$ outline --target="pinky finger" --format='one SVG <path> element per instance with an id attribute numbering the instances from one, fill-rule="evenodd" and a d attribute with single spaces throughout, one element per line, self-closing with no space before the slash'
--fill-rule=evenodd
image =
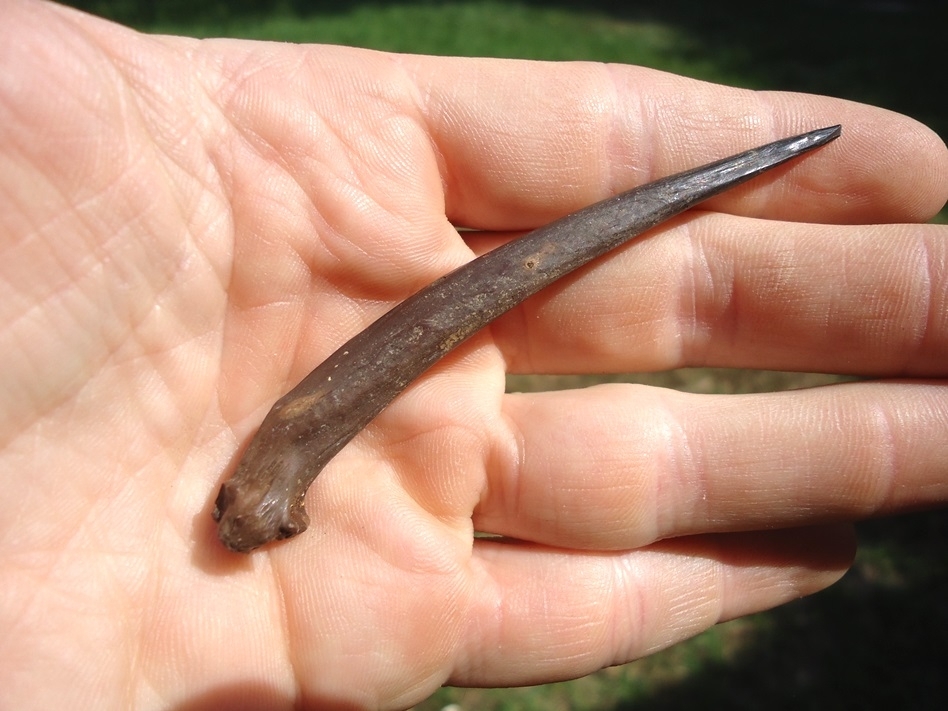
<path id="1" fill-rule="evenodd" d="M 722 621 L 765 610 L 825 588 L 837 581 L 851 565 L 856 541 L 849 524 L 777 531 L 707 535 L 667 540 L 636 551 L 593 553 L 548 548 L 536 545 L 489 540 L 478 541 L 475 559 L 483 578 L 476 607 L 468 618 L 470 624 L 449 683 L 458 686 L 521 686 L 576 678 L 609 666 L 625 663 L 658 651 L 693 636 Z"/>

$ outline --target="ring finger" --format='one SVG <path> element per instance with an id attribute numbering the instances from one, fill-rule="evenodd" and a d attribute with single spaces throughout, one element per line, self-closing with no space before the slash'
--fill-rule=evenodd
<path id="1" fill-rule="evenodd" d="M 695 395 L 637 385 L 605 385 L 578 391 L 505 395 L 503 424 L 494 434 L 488 470 L 488 484 L 474 516 L 476 529 L 556 546 L 593 549 L 632 549 L 664 538 L 703 533 L 805 525 L 848 520 L 934 504 L 948 497 L 948 385 L 943 383 L 869 382 L 840 384 L 811 390 L 739 396 Z"/>

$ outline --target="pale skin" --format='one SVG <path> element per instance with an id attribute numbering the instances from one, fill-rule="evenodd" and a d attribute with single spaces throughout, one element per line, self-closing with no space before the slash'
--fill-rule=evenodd
<path id="1" fill-rule="evenodd" d="M 0 699 L 11 708 L 401 708 L 417 703 L 443 684 L 501 686 L 566 679 L 646 655 L 716 624 L 821 590 L 842 576 L 852 559 L 854 520 L 948 503 L 948 227 L 922 224 L 948 199 L 948 150 L 931 131 L 904 116 L 831 98 L 737 90 L 634 67 L 417 58 L 341 48 L 149 37 L 54 5 L 7 0 L 0 32 L 0 169 L 0 487 Z M 768 141 L 839 122 L 844 136 L 817 154 L 724 196 L 532 299 L 465 345 L 409 389 L 326 468 L 309 492 L 310 531 L 243 557 L 219 546 L 210 516 L 214 495 L 271 404 L 348 337 L 419 287 L 500 241 L 614 192 Z M 734 397 L 688 395 L 628 385 L 537 395 L 504 395 L 504 372 L 636 371 L 692 365 L 844 372 L 884 379 L 791 393 Z M 472 538 L 474 529 L 509 536 L 507 543 Z"/>

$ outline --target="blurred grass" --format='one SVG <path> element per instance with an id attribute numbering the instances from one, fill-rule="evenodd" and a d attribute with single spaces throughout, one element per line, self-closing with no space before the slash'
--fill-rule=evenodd
<path id="1" fill-rule="evenodd" d="M 790 3 L 760 3 L 747 0 L 606 2 L 528 1 L 387 2 L 279 0 L 194 3 L 190 0 L 79 0 L 69 3 L 151 32 L 345 44 L 397 51 L 450 55 L 504 56 L 556 60 L 583 59 L 641 64 L 707 80 L 748 87 L 824 93 L 879 105 L 914 116 L 948 137 L 948 94 L 946 90 L 944 42 L 948 5 L 940 0 L 905 1 L 813 0 Z M 947 515 L 937 511 L 860 524 L 860 550 L 854 569 L 831 590 L 770 612 L 724 624 L 667 651 L 571 682 L 511 690 L 444 690 L 416 708 L 430 711 L 455 702 L 463 709 L 600 709 L 656 711 L 693 708 L 768 709 L 939 709 L 948 707 L 945 643 L 948 621 Z M 830 375 L 691 369 L 654 374 L 603 376 L 511 376 L 507 388 L 521 390 L 581 387 L 597 381 L 631 381 L 697 392 L 754 392 L 815 386 L 836 380 Z M 937 220 L 948 223 L 944 210 Z"/>

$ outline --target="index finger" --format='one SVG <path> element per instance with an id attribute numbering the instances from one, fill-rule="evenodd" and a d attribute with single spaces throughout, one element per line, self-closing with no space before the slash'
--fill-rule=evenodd
<path id="1" fill-rule="evenodd" d="M 821 126 L 843 124 L 846 140 L 790 169 L 787 181 L 779 173 L 714 199 L 708 208 L 773 219 L 840 223 L 921 221 L 930 218 L 948 199 L 948 149 L 935 133 L 910 118 L 881 109 L 829 97 L 779 92 L 757 92 L 701 82 L 642 67 L 585 63 L 544 63 L 486 59 L 457 61 L 419 57 L 400 58 L 416 84 L 430 135 L 441 156 L 448 215 L 455 223 L 482 229 L 527 229 L 627 188 L 758 145 Z"/>

